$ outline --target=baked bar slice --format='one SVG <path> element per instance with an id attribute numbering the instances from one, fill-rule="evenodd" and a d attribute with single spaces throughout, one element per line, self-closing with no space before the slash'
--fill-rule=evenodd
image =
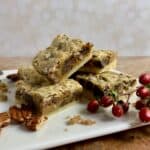
<path id="1" fill-rule="evenodd" d="M 50 85 L 51 83 L 46 77 L 40 74 L 31 66 L 23 66 L 18 69 L 18 73 L 19 79 L 23 80 L 25 82 L 34 86 L 35 85 L 42 85 L 40 86 L 45 85 Z"/>
<path id="2" fill-rule="evenodd" d="M 0 80 L 0 101 L 7 101 L 8 96 L 7 98 L 8 87 L 7 84 L 3 82 Z"/>
<path id="3" fill-rule="evenodd" d="M 124 97 L 123 94 L 132 91 L 135 87 L 136 83 L 136 79 L 133 77 L 125 74 L 113 72 L 111 71 L 106 71 L 95 75 L 91 74 L 84 74 L 76 75 L 76 80 L 80 82 L 83 86 L 84 88 L 88 89 L 93 92 L 95 96 L 102 97 L 105 93 L 106 92 L 114 91 L 118 93 L 119 98 L 123 98 Z"/>
<path id="4" fill-rule="evenodd" d="M 92 58 L 92 44 L 88 43 L 86 43 L 83 41 L 79 39 L 76 39 L 68 37 L 67 35 L 61 34 L 62 35 L 58 35 L 52 42 L 51 46 L 44 50 L 39 52 L 33 60 L 33 65 L 37 71 L 41 74 L 46 76 L 51 82 L 56 83 L 64 79 L 67 79 L 87 62 Z"/>
<path id="5" fill-rule="evenodd" d="M 63 81 L 54 85 L 40 87 L 34 86 L 32 86 L 28 84 L 23 81 L 19 80 L 17 84 L 16 95 L 16 102 L 19 104 L 24 104 L 32 107 L 37 112 L 41 114 L 47 114 L 50 112 L 52 112 L 65 105 L 73 101 L 77 100 L 82 91 L 82 86 L 76 81 L 72 79 L 67 79 Z"/>
<path id="6" fill-rule="evenodd" d="M 102 72 L 116 68 L 117 62 L 117 55 L 114 51 L 110 50 L 94 50 L 93 53 L 92 59 L 88 62 L 81 68 L 80 69 L 79 71 L 83 72 L 92 73 L 97 73 Z"/>

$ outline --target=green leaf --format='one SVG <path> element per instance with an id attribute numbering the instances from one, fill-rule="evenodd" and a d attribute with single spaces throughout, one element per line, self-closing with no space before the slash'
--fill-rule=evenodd
<path id="1" fill-rule="evenodd" d="M 96 100 L 99 100 L 101 98 L 100 95 L 96 94 L 94 96 Z"/>
<path id="2" fill-rule="evenodd" d="M 150 107 L 150 98 L 147 102 L 147 106 Z"/>
<path id="3" fill-rule="evenodd" d="M 118 95 L 116 91 L 112 90 L 110 90 L 110 94 L 114 99 L 115 100 L 116 100 Z"/>
<path id="4" fill-rule="evenodd" d="M 147 85 L 145 86 L 150 89 L 150 84 L 149 84 Z"/>

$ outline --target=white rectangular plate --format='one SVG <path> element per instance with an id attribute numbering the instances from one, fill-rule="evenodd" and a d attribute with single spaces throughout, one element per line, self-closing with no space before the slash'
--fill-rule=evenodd
<path id="1" fill-rule="evenodd" d="M 48 120 L 48 121 L 44 127 L 40 130 L 36 132 L 27 131 L 27 130 L 22 127 L 18 125 L 11 125 L 3 129 L 1 133 L 0 134 L 0 146 L 3 150 L 10 149 L 20 150 L 37 149 L 50 148 L 66 144 L 75 142 L 92 138 L 110 134 L 129 129 L 146 125 L 148 124 L 142 123 L 140 122 L 137 115 L 137 111 L 133 108 L 131 108 L 129 112 L 123 117 L 121 118 L 117 118 L 113 117 L 111 113 L 111 109 L 100 109 L 98 113 L 94 114 L 91 114 L 86 111 L 86 105 L 77 103 L 77 104 L 71 106 L 64 109 L 63 110 L 51 115 Z M 9 82 L 6 78 L 6 75 L 11 73 L 15 73 L 17 71 L 15 70 L 6 70 L 8 71 L 4 71 L 4 75 L 0 75 L 0 79 L 9 84 L 9 95 L 8 93 L 9 98 L 7 102 L 0 102 L 0 112 L 7 111 L 9 107 L 9 106 L 14 104 L 14 94 L 15 90 L 14 87 L 14 83 Z M 97 121 L 96 122 L 96 124 L 90 126 L 80 125 L 69 125 L 71 126 L 66 125 L 66 117 L 69 116 L 77 115 L 78 114 L 82 116 L 80 117 L 87 118 Z M 130 98 L 132 102 L 138 98 L 134 95 Z"/>

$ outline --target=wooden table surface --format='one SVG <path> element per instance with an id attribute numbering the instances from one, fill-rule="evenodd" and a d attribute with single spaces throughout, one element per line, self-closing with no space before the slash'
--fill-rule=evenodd
<path id="1" fill-rule="evenodd" d="M 92 139 L 72 144 L 71 144 L 56 148 L 53 150 L 150 150 L 150 126 L 145 126 L 147 127 L 143 127 L 131 130 L 102 137 Z M 150 71 L 150 57 L 120 57 L 118 61 L 118 70 L 131 74 L 138 77 L 141 73 L 145 72 Z M 15 69 L 22 64 L 30 64 L 31 62 L 31 58 L 23 57 L 16 57 L 12 58 L 0 57 L 0 69 Z"/>

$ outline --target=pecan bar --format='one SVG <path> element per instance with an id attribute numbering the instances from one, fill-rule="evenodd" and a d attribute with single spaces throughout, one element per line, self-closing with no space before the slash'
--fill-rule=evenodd
<path id="1" fill-rule="evenodd" d="M 89 61 L 81 68 L 80 69 L 79 71 L 83 72 L 92 73 L 97 73 L 106 71 L 112 69 L 116 68 L 117 62 L 117 56 L 115 52 L 111 50 L 94 50 L 93 53 L 92 59 Z"/>
<path id="2" fill-rule="evenodd" d="M 120 96 L 121 99 L 124 92 L 125 93 L 131 91 L 132 91 L 136 84 L 136 79 L 133 77 L 125 74 L 113 72 L 111 71 L 107 71 L 95 75 L 91 74 L 79 74 L 75 76 L 76 80 L 77 80 L 87 89 L 88 89 L 94 93 L 94 95 L 101 97 L 105 94 L 104 93 L 110 90 L 116 91 Z"/>
<path id="3" fill-rule="evenodd" d="M 0 101 L 6 101 L 7 100 L 7 96 L 8 88 L 6 84 L 7 83 L 5 83 L 0 80 Z"/>
<path id="4" fill-rule="evenodd" d="M 38 86 L 42 85 L 40 86 L 45 85 L 49 85 L 51 84 L 49 80 L 44 76 L 40 74 L 31 66 L 23 66 L 18 69 L 18 74 L 19 78 L 27 83 L 28 83 L 34 86 L 35 85 L 40 85 Z"/>
<path id="5" fill-rule="evenodd" d="M 76 81 L 72 79 L 67 79 L 63 81 L 54 85 L 45 86 L 41 87 L 32 87 L 28 84 L 23 81 L 19 81 L 18 85 L 17 83 L 16 96 L 16 102 L 22 104 L 28 105 L 32 107 L 33 109 L 34 110 L 40 114 L 46 114 L 55 110 L 77 99 L 81 93 L 82 91 L 82 86 Z"/>
<path id="6" fill-rule="evenodd" d="M 62 35 L 58 35 L 52 42 L 50 46 L 46 49 L 39 52 L 33 60 L 33 63 L 32 63 L 36 70 L 41 74 L 46 76 L 51 82 L 56 83 L 63 80 L 68 78 L 80 68 L 87 62 L 92 58 L 92 44 L 88 43 L 86 43 L 83 41 L 79 39 L 76 39 L 68 37 L 67 35 L 61 34 Z"/>

